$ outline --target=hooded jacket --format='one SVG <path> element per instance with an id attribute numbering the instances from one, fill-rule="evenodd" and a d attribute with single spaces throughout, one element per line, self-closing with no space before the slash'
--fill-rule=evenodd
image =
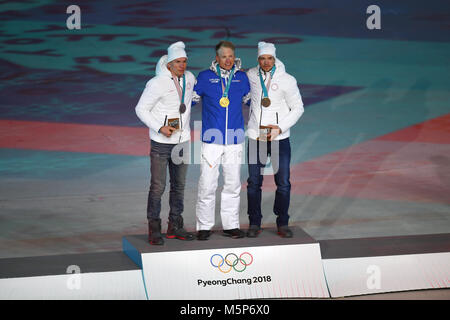
<path id="1" fill-rule="evenodd" d="M 222 92 L 221 77 L 217 73 L 217 62 L 213 61 L 209 69 L 199 73 L 194 89 L 194 96 L 202 97 L 202 141 L 206 143 L 212 143 L 225 145 L 228 144 L 239 144 L 245 142 L 244 120 L 242 110 L 242 104 L 243 100 L 248 94 L 250 90 L 250 86 L 249 81 L 245 72 L 239 70 L 241 64 L 240 59 L 235 59 L 235 71 L 229 91 L 228 96 L 230 103 L 227 107 L 220 106 L 219 101 L 222 97 Z M 230 73 L 221 68 L 222 77 L 226 76 Z M 227 87 L 225 81 L 223 86 Z"/>
<path id="2" fill-rule="evenodd" d="M 195 82 L 195 78 L 193 74 L 186 70 L 185 73 L 186 86 L 184 102 L 186 106 L 186 111 L 182 114 L 179 112 L 180 100 L 177 90 L 173 82 L 171 73 L 167 68 L 167 54 L 158 61 L 156 68 L 156 76 L 147 82 L 146 86 L 135 109 L 137 115 L 141 121 L 149 127 L 149 134 L 151 139 L 157 142 L 171 144 L 176 144 L 190 140 L 190 117 L 192 98 L 192 94 Z M 180 130 L 175 131 L 169 138 L 158 132 L 161 127 L 168 125 L 168 119 L 173 118 L 180 118 Z M 180 80 L 180 87 L 184 84 Z"/>
<path id="3" fill-rule="evenodd" d="M 268 107 L 264 107 L 260 104 L 263 97 L 263 92 L 260 81 L 259 72 L 263 72 L 263 79 L 267 85 L 270 72 L 265 73 L 259 66 L 249 69 L 247 74 L 250 81 L 251 91 L 251 101 L 248 128 L 248 134 L 249 138 L 256 140 L 259 135 L 259 126 L 278 125 L 283 132 L 274 139 L 279 140 L 290 137 L 290 129 L 298 120 L 304 111 L 303 103 L 297 83 L 296 79 L 285 71 L 285 66 L 280 60 L 276 59 L 275 63 L 276 69 L 273 75 L 268 93 L 271 103 Z"/>

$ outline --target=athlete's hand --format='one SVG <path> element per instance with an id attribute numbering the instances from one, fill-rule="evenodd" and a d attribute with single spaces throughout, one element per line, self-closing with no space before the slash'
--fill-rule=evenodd
<path id="1" fill-rule="evenodd" d="M 160 128 L 160 133 L 161 133 L 167 137 L 171 137 L 171 136 L 176 129 L 170 126 L 164 126 Z"/>
<path id="2" fill-rule="evenodd" d="M 266 125 L 271 128 L 271 130 L 267 136 L 267 140 L 269 141 L 273 141 L 280 133 L 281 135 L 281 130 L 278 125 Z"/>

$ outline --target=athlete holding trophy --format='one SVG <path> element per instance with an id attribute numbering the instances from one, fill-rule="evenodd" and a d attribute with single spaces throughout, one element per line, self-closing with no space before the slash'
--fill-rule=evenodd
<path id="1" fill-rule="evenodd" d="M 247 237 L 256 237 L 261 231 L 261 221 L 262 217 L 261 208 L 263 173 L 269 155 L 274 171 L 274 179 L 277 186 L 273 211 L 277 217 L 276 221 L 279 235 L 287 238 L 292 236 L 292 232 L 288 226 L 289 217 L 288 212 L 290 201 L 290 167 L 291 151 L 289 139 L 290 129 L 298 120 L 304 111 L 302 99 L 295 78 L 286 73 L 284 64 L 276 57 L 276 49 L 273 43 L 258 42 L 258 66 L 251 69 L 247 72 L 251 85 L 251 106 L 248 128 L 249 141 L 248 146 L 248 165 L 249 173 L 247 193 L 248 204 L 249 227 Z"/>
<path id="2" fill-rule="evenodd" d="M 167 170 L 170 176 L 170 187 L 169 202 L 170 208 L 168 225 L 166 237 L 184 240 L 194 240 L 194 235 L 185 230 L 182 214 L 184 210 L 184 193 L 188 164 L 178 160 L 183 158 L 189 150 L 190 132 L 190 118 L 192 94 L 195 81 L 194 75 L 186 70 L 187 64 L 187 56 L 184 43 L 180 41 L 170 45 L 167 50 L 167 54 L 161 57 L 156 67 L 156 76 L 149 80 L 135 108 L 136 113 L 140 120 L 149 127 L 149 132 L 151 143 L 150 162 L 151 178 L 147 206 L 148 231 L 149 241 L 152 245 L 163 245 L 164 241 L 161 231 L 161 199 L 166 187 Z"/>

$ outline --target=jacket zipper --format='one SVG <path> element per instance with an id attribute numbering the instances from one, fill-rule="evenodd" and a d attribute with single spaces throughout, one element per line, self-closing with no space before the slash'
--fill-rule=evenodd
<path id="1" fill-rule="evenodd" d="M 227 136 L 228 120 L 228 112 L 229 104 L 226 108 L 225 131 L 225 147 L 227 144 Z M 221 74 L 219 74 L 220 84 L 221 88 L 222 86 L 222 79 Z"/>
<path id="2" fill-rule="evenodd" d="M 179 115 L 180 113 L 180 132 L 179 143 L 181 142 L 182 132 L 183 127 L 182 122 L 182 115 L 180 111 Z"/>
<path id="3" fill-rule="evenodd" d="M 261 87 L 261 97 L 259 102 L 261 111 L 260 113 L 259 126 L 260 128 L 262 123 L 262 118 L 263 108 L 261 102 L 261 101 L 263 98 L 263 92 Z"/>
<path id="4" fill-rule="evenodd" d="M 225 145 L 227 145 L 227 135 L 228 119 L 228 107 L 230 106 L 227 106 L 226 109 L 226 115 L 225 130 Z"/>
<path id="5" fill-rule="evenodd" d="M 181 141 L 183 128 L 182 119 L 182 115 L 180 111 L 179 110 L 180 118 L 180 131 L 179 144 Z M 185 90 L 185 88 L 182 89 Z"/>
<path id="6" fill-rule="evenodd" d="M 261 126 L 262 122 L 262 118 L 263 108 L 260 102 L 260 107 L 261 111 L 260 112 L 259 127 Z"/>

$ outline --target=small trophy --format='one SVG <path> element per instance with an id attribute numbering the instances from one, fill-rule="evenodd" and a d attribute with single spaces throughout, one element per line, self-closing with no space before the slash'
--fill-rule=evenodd
<path id="1" fill-rule="evenodd" d="M 259 135 L 258 140 L 263 141 L 267 141 L 268 139 L 268 133 L 269 135 L 271 131 L 271 127 L 267 126 L 260 126 L 259 129 Z"/>
<path id="2" fill-rule="evenodd" d="M 168 126 L 175 128 L 177 131 L 179 128 L 180 122 L 179 118 L 172 118 L 168 119 Z"/>

